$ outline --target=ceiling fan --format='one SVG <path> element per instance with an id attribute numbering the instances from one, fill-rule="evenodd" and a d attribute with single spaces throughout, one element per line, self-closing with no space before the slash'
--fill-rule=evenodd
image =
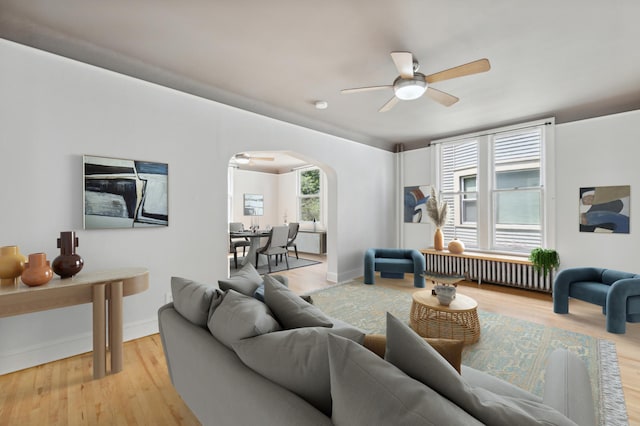
<path id="1" fill-rule="evenodd" d="M 274 157 L 266 157 L 252 156 L 247 153 L 242 152 L 244 153 L 239 153 L 234 155 L 233 159 L 234 159 L 236 163 L 241 164 L 248 164 L 255 160 L 258 161 L 274 161 Z"/>
<path id="2" fill-rule="evenodd" d="M 341 94 L 346 94 L 385 89 L 389 88 L 394 90 L 394 96 L 380 108 L 378 112 L 386 112 L 395 106 L 399 100 L 411 100 L 418 99 L 424 94 L 439 103 L 448 107 L 458 102 L 459 98 L 429 86 L 433 83 L 487 71 L 491 68 L 488 59 L 482 59 L 432 74 L 427 75 L 417 72 L 419 68 L 419 63 L 413 56 L 411 52 L 391 52 L 392 59 L 400 75 L 394 81 L 392 85 L 386 85 L 354 88 L 341 90 Z"/>

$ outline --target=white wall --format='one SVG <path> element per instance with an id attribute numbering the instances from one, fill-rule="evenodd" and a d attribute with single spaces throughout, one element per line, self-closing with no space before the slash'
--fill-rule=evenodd
<path id="1" fill-rule="evenodd" d="M 638 169 L 638 158 L 640 158 L 640 110 L 564 124 L 556 125 L 556 194 L 557 249 L 561 258 L 561 268 L 580 266 L 592 266 L 610 268 L 639 273 L 638 252 L 640 245 L 640 209 L 635 208 L 640 200 L 640 173 Z M 604 234 L 579 232 L 578 218 L 579 212 L 579 188 L 591 186 L 609 186 L 612 185 L 631 185 L 630 234 Z"/>
<path id="2" fill-rule="evenodd" d="M 280 174 L 278 181 L 278 189 L 280 194 L 293 194 L 293 196 L 280 196 L 280 200 L 278 212 L 278 217 L 282 224 L 286 218 L 287 223 L 293 222 L 297 222 L 297 199 L 296 195 L 298 190 L 296 172 L 290 172 L 288 173 Z"/>
<path id="3" fill-rule="evenodd" d="M 278 215 L 280 207 L 279 175 L 267 173 L 235 169 L 233 185 L 234 187 L 233 208 L 234 222 L 242 222 L 247 230 L 252 224 L 258 224 L 263 230 L 269 226 L 274 226 L 283 224 L 283 218 Z M 264 216 L 245 216 L 243 206 L 244 194 L 261 194 L 264 198 Z"/>
<path id="4" fill-rule="evenodd" d="M 434 169 L 432 155 L 433 149 L 429 148 L 422 148 L 416 150 L 408 151 L 401 154 L 402 172 L 401 177 L 402 181 L 399 190 L 402 195 L 405 186 L 436 185 L 436 178 Z M 428 217 L 425 223 L 402 223 L 401 227 L 403 232 L 401 245 L 403 248 L 416 249 L 422 249 L 433 246 L 433 234 L 435 229 Z M 400 211 L 400 220 L 403 220 L 403 212 Z M 403 206 L 404 200 L 400 196 L 400 202 Z"/>
<path id="5" fill-rule="evenodd" d="M 56 240 L 60 231 L 76 230 L 80 240 L 78 251 L 84 258 L 86 271 L 131 266 L 144 266 L 150 269 L 150 290 L 124 299 L 125 340 L 157 332 L 156 313 L 170 287 L 170 276 L 177 275 L 212 283 L 227 273 L 227 171 L 229 158 L 238 151 L 265 150 L 294 151 L 316 161 L 329 177 L 329 204 L 336 207 L 328 213 L 328 278 L 341 282 L 362 275 L 363 253 L 367 247 L 388 246 L 394 239 L 395 209 L 394 154 L 182 93 L 9 42 L 0 39 L 0 194 L 3 202 L 0 211 L 0 245 L 18 245 L 24 254 L 45 251 L 51 260 L 57 255 Z M 169 227 L 131 230 L 82 230 L 82 154 L 169 162 Z M 63 309 L 0 319 L 0 374 L 91 350 L 91 312 L 88 304 Z"/>
<path id="6" fill-rule="evenodd" d="M 640 227 L 640 209 L 635 209 L 634 205 L 640 198 L 640 174 L 637 166 L 640 155 L 640 110 L 557 125 L 555 127 L 555 174 L 556 178 L 555 193 L 555 236 L 551 236 L 561 257 L 561 269 L 578 266 L 594 266 L 618 269 L 631 272 L 640 272 L 637 260 L 640 235 L 636 230 Z M 631 185 L 631 234 L 600 234 L 579 232 L 578 217 L 578 195 L 581 186 Z M 403 171 L 399 191 L 405 186 L 435 183 L 434 165 L 430 147 L 406 152 L 402 154 Z M 433 226 L 421 224 L 403 224 L 403 248 L 422 248 L 432 245 Z"/>

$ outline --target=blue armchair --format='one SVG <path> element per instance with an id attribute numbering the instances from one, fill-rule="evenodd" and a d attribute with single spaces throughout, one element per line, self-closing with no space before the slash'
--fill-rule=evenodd
<path id="1" fill-rule="evenodd" d="M 568 313 L 568 299 L 571 297 L 601 306 L 606 317 L 606 330 L 611 333 L 624 334 L 626 330 L 626 322 L 635 323 L 640 321 L 640 275 L 608 269 L 588 267 L 562 269 L 556 276 L 553 287 L 553 304 L 555 313 L 564 314 Z"/>
<path id="2" fill-rule="evenodd" d="M 365 251 L 364 264 L 364 284 L 375 284 L 375 271 L 379 271 L 382 278 L 404 278 L 404 273 L 414 273 L 414 287 L 425 288 L 425 280 L 423 274 L 426 267 L 426 263 L 424 255 L 417 250 L 413 249 L 372 248 Z"/>

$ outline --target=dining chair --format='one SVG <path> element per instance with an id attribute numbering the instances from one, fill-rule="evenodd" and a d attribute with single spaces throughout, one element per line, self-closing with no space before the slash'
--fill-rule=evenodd
<path id="1" fill-rule="evenodd" d="M 289 232 L 288 236 L 287 249 L 291 247 L 293 247 L 295 251 L 296 259 L 299 259 L 298 254 L 297 248 L 297 244 L 295 242 L 299 229 L 299 223 L 293 222 L 289 224 Z"/>
<path id="2" fill-rule="evenodd" d="M 289 231 L 289 226 L 276 226 L 271 229 L 268 240 L 265 246 L 256 251 L 256 260 L 255 264 L 257 270 L 258 266 L 259 255 L 263 254 L 267 256 L 267 261 L 269 273 L 272 273 L 270 260 L 272 255 L 276 255 L 276 267 L 278 264 L 278 255 L 284 255 L 288 271 L 289 267 L 287 255 L 287 246 Z"/>
<path id="3" fill-rule="evenodd" d="M 237 249 L 242 246 L 243 254 L 243 258 L 245 255 L 246 247 L 250 247 L 250 241 L 245 237 L 233 237 L 230 233 L 230 248 L 229 252 L 233 254 L 234 256 L 235 269 L 238 269 L 237 253 Z M 244 227 L 243 223 L 239 222 L 229 222 L 229 233 L 240 232 L 244 231 Z"/>

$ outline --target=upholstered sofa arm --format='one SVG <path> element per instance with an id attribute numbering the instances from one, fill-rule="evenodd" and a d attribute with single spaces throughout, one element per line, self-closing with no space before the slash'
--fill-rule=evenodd
<path id="1" fill-rule="evenodd" d="M 364 284 L 373 284 L 375 280 L 375 259 L 376 249 L 370 248 L 365 252 L 364 261 Z"/>
<path id="2" fill-rule="evenodd" d="M 413 261 L 414 265 L 416 271 L 420 271 L 420 273 L 421 273 L 425 272 L 426 268 L 426 262 L 425 257 L 420 251 L 416 250 L 412 250 L 411 253 L 411 257 Z"/>
<path id="3" fill-rule="evenodd" d="M 626 329 L 627 313 L 627 298 L 634 296 L 640 296 L 640 278 L 627 278 L 618 280 L 612 284 L 607 294 L 606 311 L 607 309 L 606 327 L 607 331 L 620 334 L 625 333 Z"/>
<path id="4" fill-rule="evenodd" d="M 589 425 L 595 426 L 596 422 L 590 380 L 587 368 L 583 361 L 575 354 L 565 349 L 556 349 L 548 358 L 545 373 L 545 379 L 543 403 L 559 411 L 578 425 L 585 426 Z"/>
<path id="5" fill-rule="evenodd" d="M 553 287 L 553 299 L 554 311 L 555 313 L 564 314 L 568 313 L 568 306 L 569 290 L 572 283 L 582 281 L 600 281 L 604 268 L 584 267 L 578 267 L 576 268 L 569 268 L 562 270 L 556 275 Z"/>

